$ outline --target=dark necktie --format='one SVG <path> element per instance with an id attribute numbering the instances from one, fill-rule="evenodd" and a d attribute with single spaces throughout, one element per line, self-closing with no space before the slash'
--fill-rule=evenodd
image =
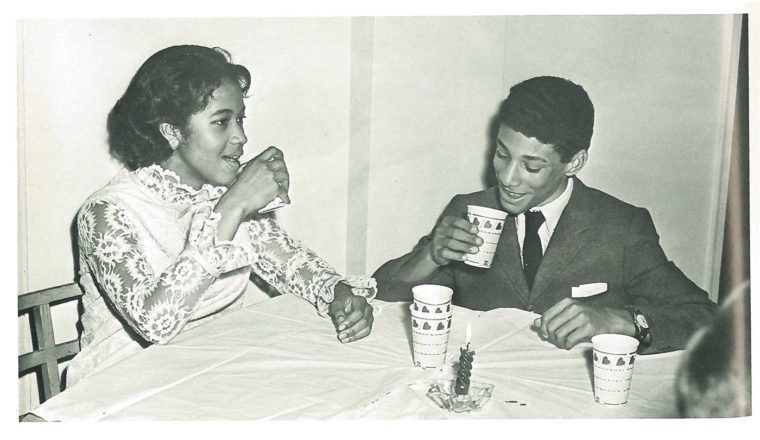
<path id="1" fill-rule="evenodd" d="M 524 272 L 529 289 L 532 289 L 533 283 L 539 266 L 543 256 L 542 246 L 538 232 L 539 227 L 544 223 L 545 219 L 540 211 L 533 212 L 529 211 L 525 213 L 525 235 L 523 245 L 523 254 Z"/>

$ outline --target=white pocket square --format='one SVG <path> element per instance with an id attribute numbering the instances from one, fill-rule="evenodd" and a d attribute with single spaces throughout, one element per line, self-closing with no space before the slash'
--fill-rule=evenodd
<path id="1" fill-rule="evenodd" d="M 603 283 L 597 283 L 585 284 L 577 286 L 572 287 L 572 298 L 581 298 L 588 297 L 596 295 L 603 293 L 607 291 L 607 283 L 601 282 Z"/>

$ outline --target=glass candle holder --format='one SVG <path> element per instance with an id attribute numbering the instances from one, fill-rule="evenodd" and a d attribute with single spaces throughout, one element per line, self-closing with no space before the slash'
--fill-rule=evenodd
<path id="1" fill-rule="evenodd" d="M 490 384 L 471 381 L 468 394 L 464 395 L 457 395 L 455 391 L 455 380 L 440 380 L 431 383 L 426 395 L 441 408 L 457 413 L 467 413 L 481 409 L 488 401 L 492 395 L 494 385 Z"/>

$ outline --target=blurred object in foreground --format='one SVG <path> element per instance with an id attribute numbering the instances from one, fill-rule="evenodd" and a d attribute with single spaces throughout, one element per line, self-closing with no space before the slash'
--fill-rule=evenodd
<path id="1" fill-rule="evenodd" d="M 751 352 L 750 329 L 750 282 L 746 281 L 735 289 L 719 310 L 713 322 L 695 334 L 687 346 L 676 381 L 677 404 L 682 417 L 735 417 L 751 415 Z"/>

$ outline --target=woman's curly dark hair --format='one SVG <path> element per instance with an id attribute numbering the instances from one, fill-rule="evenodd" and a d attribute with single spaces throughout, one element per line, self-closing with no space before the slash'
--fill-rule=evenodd
<path id="1" fill-rule="evenodd" d="M 246 96 L 251 82 L 251 74 L 244 66 L 233 64 L 229 53 L 223 49 L 192 45 L 171 46 L 156 53 L 146 60 L 132 79 L 124 94 L 109 113 L 107 121 L 108 139 L 111 154 L 131 170 L 163 161 L 173 152 L 159 130 L 160 123 L 169 123 L 183 130 L 191 115 L 203 110 L 214 92 L 224 80 L 232 80 L 240 85 L 242 93 Z"/>
<path id="2" fill-rule="evenodd" d="M 559 155 L 562 162 L 568 163 L 578 151 L 588 149 L 593 132 L 594 118 L 594 107 L 586 91 L 580 86 L 564 78 L 548 76 L 541 76 L 526 80 L 513 86 L 508 96 L 499 107 L 499 122 L 528 137 L 535 138 L 545 144 L 551 144 Z"/>

